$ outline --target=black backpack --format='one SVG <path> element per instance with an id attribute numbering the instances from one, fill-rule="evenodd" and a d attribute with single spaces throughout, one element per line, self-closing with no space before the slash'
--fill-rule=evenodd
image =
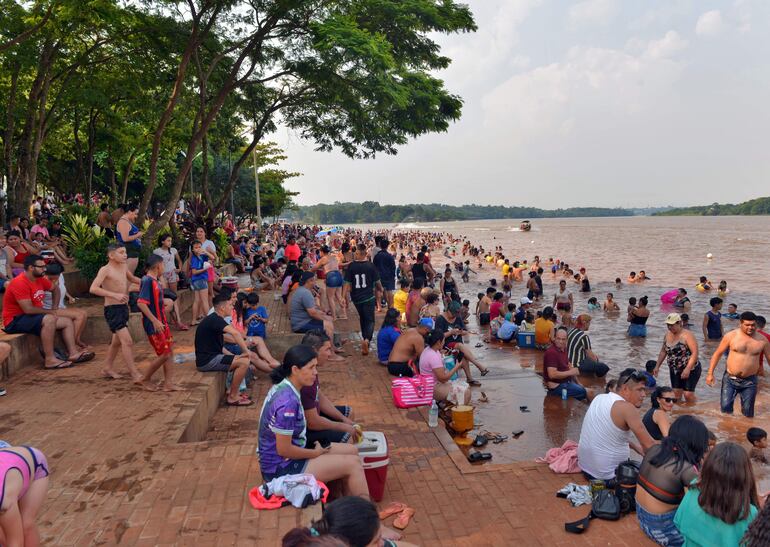
<path id="1" fill-rule="evenodd" d="M 635 510 L 635 494 L 639 471 L 639 465 L 629 460 L 618 465 L 615 474 L 615 479 L 605 482 L 606 488 L 596 492 L 593 498 L 591 512 L 584 518 L 564 525 L 567 532 L 578 534 L 583 533 L 589 526 L 591 520 L 595 518 L 606 520 L 618 520 L 622 515 L 627 514 Z"/>

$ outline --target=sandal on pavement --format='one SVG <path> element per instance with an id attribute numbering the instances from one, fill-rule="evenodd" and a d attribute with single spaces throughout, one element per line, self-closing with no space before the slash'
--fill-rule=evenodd
<path id="1" fill-rule="evenodd" d="M 469 386 L 476 387 L 478 387 L 482 385 L 481 382 L 480 382 L 476 380 L 468 380 L 467 382 Z"/>
<path id="2" fill-rule="evenodd" d="M 398 502 L 393 502 L 383 510 L 379 512 L 379 519 L 384 520 L 388 518 L 393 515 L 400 513 L 407 508 L 405 504 Z"/>
<path id="3" fill-rule="evenodd" d="M 226 405 L 229 406 L 234 406 L 238 407 L 243 406 L 249 406 L 255 403 L 252 400 L 248 399 L 238 399 L 238 400 L 234 402 L 226 401 Z"/>
<path id="4" fill-rule="evenodd" d="M 476 462 L 491 460 L 492 456 L 490 453 L 474 452 L 468 455 L 468 461 L 472 463 L 478 463 Z"/>
<path id="5" fill-rule="evenodd" d="M 478 447 L 476 448 L 485 446 L 488 442 L 489 438 L 485 435 L 481 435 L 481 434 L 476 436 L 471 446 Z"/>
<path id="6" fill-rule="evenodd" d="M 398 517 L 394 520 L 393 525 L 396 529 L 403 530 L 409 525 L 410 519 L 415 515 L 415 510 L 409 507 L 405 507 L 402 512 L 399 513 Z"/>
<path id="7" fill-rule="evenodd" d="M 68 361 L 61 361 L 52 366 L 45 366 L 44 368 L 48 370 L 69 368 L 75 365 Z"/>

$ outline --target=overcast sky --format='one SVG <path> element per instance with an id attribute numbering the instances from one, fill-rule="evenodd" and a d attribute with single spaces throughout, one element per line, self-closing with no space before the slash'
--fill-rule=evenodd
<path id="1" fill-rule="evenodd" d="M 770 0 L 588 0 L 577 2 L 550 0 L 469 0 L 479 31 L 471 34 L 438 37 L 445 52 L 454 62 L 442 75 L 450 91 L 464 97 L 463 118 L 445 133 L 426 135 L 401 148 L 396 156 L 379 156 L 373 160 L 351 160 L 338 153 L 314 152 L 313 145 L 282 129 L 275 138 L 289 153 L 285 167 L 305 174 L 290 186 L 301 193 L 297 200 L 302 206 L 321 202 L 374 200 L 394 204 L 439 202 L 456 205 L 468 203 L 536 206 L 546 208 L 578 206 L 653 206 L 736 202 L 770 194 L 770 66 Z"/>

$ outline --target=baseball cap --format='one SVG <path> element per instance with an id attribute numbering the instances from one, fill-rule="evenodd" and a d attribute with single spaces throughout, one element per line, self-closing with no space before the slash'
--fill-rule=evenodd
<path id="1" fill-rule="evenodd" d="M 433 319 L 429 317 L 424 317 L 426 318 L 421 318 L 418 323 L 418 326 L 420 326 L 428 328 L 431 330 L 433 330 L 435 326 L 435 323 Z"/>
<path id="2" fill-rule="evenodd" d="M 671 313 L 666 316 L 665 323 L 668 325 L 672 325 L 682 321 L 681 316 L 679 313 Z"/>
<path id="3" fill-rule="evenodd" d="M 532 304 L 533 302 L 531 299 L 525 296 L 520 299 L 520 304 L 524 305 L 525 304 Z"/>
<path id="4" fill-rule="evenodd" d="M 300 285 L 303 285 L 316 276 L 313 272 L 304 272 L 301 276 L 300 281 Z"/>

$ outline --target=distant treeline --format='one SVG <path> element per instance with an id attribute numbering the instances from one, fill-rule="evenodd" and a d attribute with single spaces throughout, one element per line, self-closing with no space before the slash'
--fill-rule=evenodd
<path id="1" fill-rule="evenodd" d="M 666 211 L 655 213 L 655 215 L 664 216 L 709 216 L 732 215 L 770 215 L 770 197 L 763 197 L 736 204 L 721 204 L 715 203 L 705 206 L 698 206 L 670 209 Z"/>
<path id="2" fill-rule="evenodd" d="M 548 210 L 531 207 L 516 207 L 471 205 L 453 206 L 438 204 L 382 205 L 377 202 L 366 201 L 362 203 L 347 203 L 319 204 L 311 206 L 301 206 L 289 213 L 290 217 L 299 221 L 318 224 L 385 223 L 498 219 L 520 219 L 566 217 L 632 216 L 634 212 L 630 209 L 585 207 Z"/>

